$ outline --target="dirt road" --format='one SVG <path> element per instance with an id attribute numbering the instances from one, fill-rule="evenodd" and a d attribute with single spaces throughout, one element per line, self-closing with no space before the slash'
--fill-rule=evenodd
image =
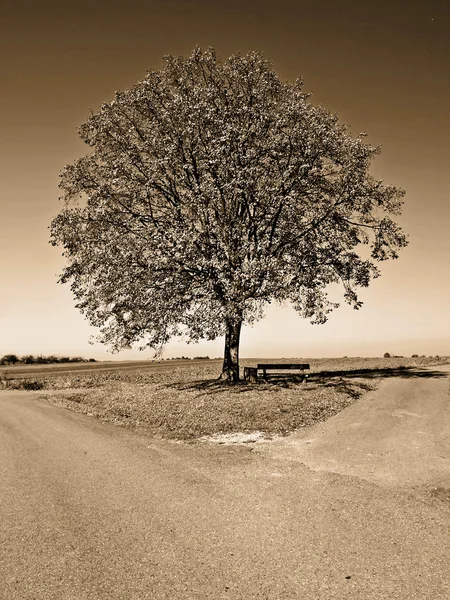
<path id="1" fill-rule="evenodd" d="M 391 599 L 448 599 L 450 595 L 450 504 L 445 500 L 445 486 L 449 487 L 448 404 L 448 380 L 444 372 L 442 377 L 386 380 L 377 394 L 368 396 L 322 425 L 290 439 L 268 445 L 229 447 L 157 441 L 36 400 L 36 393 L 0 391 L 0 599 L 7 600 L 264 599 L 268 600 Z M 444 490 L 440 496 L 433 491 L 437 485 Z"/>

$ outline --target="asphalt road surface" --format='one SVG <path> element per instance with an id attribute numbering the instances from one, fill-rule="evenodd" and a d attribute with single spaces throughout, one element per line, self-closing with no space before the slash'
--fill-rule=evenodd
<path id="1" fill-rule="evenodd" d="M 324 423 L 280 442 L 240 446 L 219 446 L 158 441 L 37 400 L 39 392 L 0 392 L 0 598 L 6 600 L 263 599 L 267 600 L 370 599 L 450 599 L 450 431 L 448 371 L 441 370 L 440 376 L 384 380 L 379 389 Z"/>

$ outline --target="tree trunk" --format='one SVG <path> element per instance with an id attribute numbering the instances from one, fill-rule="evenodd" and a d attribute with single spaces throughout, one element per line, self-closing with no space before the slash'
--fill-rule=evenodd
<path id="1" fill-rule="evenodd" d="M 239 381 L 239 346 L 242 321 L 231 321 L 227 322 L 227 327 L 225 339 L 224 362 L 223 361 L 222 377 L 226 377 L 229 383 L 234 383 Z"/>

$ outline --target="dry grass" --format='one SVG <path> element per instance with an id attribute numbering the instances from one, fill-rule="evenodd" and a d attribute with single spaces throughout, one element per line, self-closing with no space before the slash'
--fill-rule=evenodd
<path id="1" fill-rule="evenodd" d="M 165 385 L 138 384 L 119 382 L 101 389 L 78 393 L 70 398 L 49 396 L 48 400 L 120 425 L 142 428 L 153 435 L 175 439 L 191 439 L 214 434 L 240 431 L 247 432 L 258 430 L 271 434 L 285 434 L 296 429 L 321 421 L 336 413 L 349 404 L 363 392 L 374 387 L 373 383 L 362 381 L 349 385 L 340 379 L 331 380 L 325 385 L 316 383 L 298 384 L 292 383 L 286 387 L 270 384 L 257 386 L 241 385 L 235 388 L 221 384 L 200 389 L 196 387 L 186 388 L 172 387 Z"/>
<path id="2" fill-rule="evenodd" d="M 110 372 L 46 378 L 27 382 L 31 389 L 58 389 L 85 388 L 70 395 L 42 395 L 48 401 L 123 426 L 141 429 L 155 436 L 173 439 L 192 440 L 202 436 L 223 433 L 261 431 L 269 435 L 277 434 L 282 435 L 327 419 L 353 402 L 368 390 L 374 389 L 381 378 L 392 376 L 401 377 L 434 376 L 428 371 L 422 372 L 419 367 L 446 364 L 450 359 L 307 359 L 311 366 L 309 382 L 301 383 L 293 377 L 286 379 L 277 378 L 266 383 L 231 386 L 216 379 L 221 367 L 215 362 L 205 362 L 201 364 L 174 365 L 161 371 L 148 369 L 122 372 Z M 25 380 L 18 380 L 7 387 L 23 388 Z M 242 362 L 242 366 L 254 364 L 262 359 Z"/>

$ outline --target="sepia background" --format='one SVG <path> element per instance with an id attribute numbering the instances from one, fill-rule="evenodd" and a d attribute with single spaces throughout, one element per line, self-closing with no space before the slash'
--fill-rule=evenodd
<path id="1" fill-rule="evenodd" d="M 287 307 L 270 306 L 266 319 L 243 331 L 241 356 L 376 356 L 388 351 L 397 354 L 449 354 L 450 241 L 449 228 L 450 139 L 450 5 L 443 0 L 411 1 L 380 0 L 376 2 L 280 0 L 273 2 L 187 0 L 39 2 L 10 2 L 0 15 L 0 133 L 0 352 L 84 355 L 100 359 L 150 357 L 152 352 L 130 351 L 111 356 L 103 346 L 87 344 L 90 335 L 95 334 L 75 308 L 69 287 L 56 284 L 63 264 L 60 249 L 50 247 L 48 225 L 59 210 L 58 174 L 64 166 L 88 151 L 77 136 L 77 127 L 117 90 L 131 86 L 149 70 L 162 68 L 165 54 L 188 55 L 196 45 L 213 45 L 222 59 L 238 51 L 261 50 L 271 58 L 281 79 L 304 78 L 306 92 L 313 92 L 312 101 L 337 113 L 355 135 L 366 130 L 369 142 L 384 146 L 373 166 L 373 175 L 407 191 L 401 224 L 409 235 L 410 244 L 396 260 L 381 265 L 382 276 L 360 295 L 365 305 L 357 312 L 344 305 L 323 326 L 312 326 Z M 165 356 L 221 355 L 223 340 L 191 346 L 175 342 L 168 346 Z"/>

